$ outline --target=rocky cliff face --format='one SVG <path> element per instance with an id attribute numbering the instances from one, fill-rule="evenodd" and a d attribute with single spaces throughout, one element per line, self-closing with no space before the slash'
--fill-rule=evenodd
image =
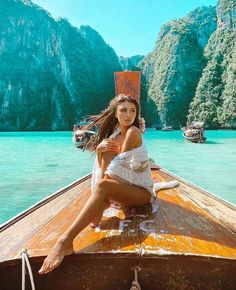
<path id="1" fill-rule="evenodd" d="M 206 128 L 236 128 L 236 40 L 236 33 L 235 29 L 236 23 L 236 4 L 235 0 L 220 0 L 216 7 L 203 7 L 195 10 L 182 19 L 169 22 L 163 26 L 160 32 L 153 52 L 146 56 L 140 66 L 147 80 L 148 86 L 148 97 L 154 100 L 157 107 L 160 127 L 166 124 L 178 128 L 186 122 L 199 121 L 205 122 Z"/>
<path id="2" fill-rule="evenodd" d="M 0 30 L 0 130 L 62 130 L 71 129 L 73 123 L 87 114 L 97 113 L 107 105 L 108 100 L 114 96 L 114 85 L 113 72 L 120 69 L 119 61 L 113 49 L 107 45 L 99 34 L 90 27 L 82 27 L 78 29 L 72 26 L 64 19 L 55 21 L 46 11 L 29 1 L 8 0 L 0 2 L 0 15 L 1 19 Z"/>
<path id="3" fill-rule="evenodd" d="M 207 127 L 212 128 L 217 128 L 221 127 L 226 128 L 236 128 L 236 24 L 236 2 L 233 0 L 222 0 L 218 2 L 217 11 L 217 30 L 212 34 L 206 47 L 205 46 L 204 55 L 206 60 L 206 64 L 196 90 L 195 96 L 191 104 L 188 117 L 188 121 L 199 120 L 204 121 Z"/>
<path id="4" fill-rule="evenodd" d="M 131 71 L 140 70 L 139 67 L 139 63 L 143 60 L 145 56 L 141 55 L 134 55 L 136 56 L 128 57 L 119 57 L 119 61 L 122 69 L 123 70 Z"/>
<path id="5" fill-rule="evenodd" d="M 78 29 L 70 25 L 68 21 L 64 19 L 55 20 L 47 12 L 28 0 L 6 0 L 0 2 L 0 130 L 65 130 L 70 129 L 75 121 L 89 114 L 95 114 L 105 107 L 114 94 L 114 83 L 113 72 L 119 70 L 142 70 L 142 114 L 145 118 L 148 126 L 155 125 L 161 127 L 165 124 L 178 128 L 187 122 L 196 121 L 204 121 L 207 128 L 236 128 L 236 30 L 236 4 L 235 0 L 219 0 L 216 7 L 203 7 L 196 9 L 183 18 L 169 22 L 163 26 L 158 36 L 154 50 L 144 58 L 140 56 L 119 59 L 112 48 L 106 44 L 100 35 L 94 30 L 87 26 L 83 26 Z"/>
<path id="6" fill-rule="evenodd" d="M 149 85 L 148 94 L 156 103 L 160 120 L 159 125 L 160 127 L 165 124 L 178 128 L 186 122 L 186 116 L 188 112 L 189 105 L 192 100 L 203 69 L 206 63 L 204 58 L 203 51 L 207 43 L 209 38 L 216 28 L 216 13 L 214 7 L 203 7 L 197 9 L 190 13 L 184 18 L 172 21 L 163 26 L 159 34 L 154 50 L 141 62 L 141 67 Z"/>

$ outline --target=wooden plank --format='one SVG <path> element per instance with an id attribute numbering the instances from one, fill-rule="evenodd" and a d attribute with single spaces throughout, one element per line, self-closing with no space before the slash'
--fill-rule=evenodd
<path id="1" fill-rule="evenodd" d="M 74 200 L 77 199 L 79 194 L 84 193 L 82 192 L 90 186 L 90 180 L 87 180 L 71 189 L 67 191 L 65 191 L 63 195 L 59 195 L 55 198 L 46 203 L 42 206 L 38 208 L 26 215 L 0 233 L 0 262 L 6 259 L 11 259 L 15 257 L 24 246 L 27 241 L 33 236 L 37 233 L 52 219 L 64 208 Z"/>
<path id="2" fill-rule="evenodd" d="M 108 254 L 110 253 L 118 255 L 123 255 L 128 253 L 131 255 L 139 255 L 140 251 L 140 246 L 138 234 L 138 227 L 137 220 L 135 216 L 130 217 L 129 211 L 126 207 L 122 207 L 119 209 L 117 209 L 110 207 L 104 214 L 101 225 L 101 226 L 95 230 L 99 233 L 99 242 L 95 245 L 93 245 L 91 252 L 98 253 L 104 253 Z M 80 250 L 82 247 L 80 245 Z M 84 248 L 82 251 L 84 252 Z"/>
<path id="3" fill-rule="evenodd" d="M 113 289 L 118 290 L 130 289 L 134 276 L 132 269 L 134 266 L 138 266 L 142 269 L 138 274 L 138 278 L 141 288 L 147 290 L 194 290 L 220 290 L 224 289 L 231 290 L 235 290 L 236 280 L 235 272 L 236 270 L 236 261 L 213 258 L 182 256 L 171 256 L 167 258 L 162 256 L 150 257 L 144 256 L 143 258 L 126 256 L 118 259 L 116 255 L 81 255 L 79 254 L 66 257 L 61 265 L 50 274 L 41 276 L 37 274 L 39 268 L 41 267 L 42 259 L 31 259 L 31 264 L 34 275 L 36 289 L 51 290 L 59 289 L 62 290 L 73 290 L 84 289 L 109 290 Z M 0 267 L 1 290 L 19 290 L 21 283 L 21 267 L 20 262 L 16 265 L 5 267 Z M 26 289 L 31 289 L 27 274 L 26 283 Z"/>
<path id="4" fill-rule="evenodd" d="M 31 257 L 46 256 L 60 235 L 69 227 L 76 217 L 80 209 L 81 209 L 91 193 L 90 190 L 90 179 L 88 181 L 59 197 L 27 216 L 21 221 L 17 223 L 10 228 L 5 230 L 1 235 L 1 240 L 0 247 L 4 249 L 2 252 L 1 261 L 17 258 L 22 248 L 28 248 L 28 253 Z M 126 227 L 126 216 L 121 210 L 117 210 L 113 218 L 111 217 L 111 213 L 115 209 L 108 209 L 107 216 L 103 217 L 102 229 L 93 229 L 89 226 L 84 229 L 74 240 L 74 246 L 75 252 L 82 253 L 106 252 L 117 253 L 129 252 L 134 254 L 140 252 L 139 240 L 137 234 L 138 230 L 134 219 L 130 225 L 134 229 L 130 232 Z M 11 238 L 16 235 L 16 239 Z M 30 226 L 33 224 L 33 228 Z"/>
<path id="5" fill-rule="evenodd" d="M 220 256 L 230 258 L 236 258 L 236 242 L 235 235 L 223 226 L 214 218 L 182 193 L 182 182 L 179 188 L 164 190 L 160 191 L 158 195 L 160 204 L 160 212 L 164 219 L 167 225 L 166 233 L 162 234 L 152 233 L 142 244 L 143 249 L 147 254 L 149 248 L 150 252 L 166 254 L 177 253 L 199 255 Z M 160 171 L 159 171 L 154 174 L 154 178 L 160 181 L 174 179 Z M 152 239 L 156 237 L 156 242 Z M 152 244 L 152 248 L 150 248 L 150 244 Z"/>
<path id="6" fill-rule="evenodd" d="M 137 246 L 138 240 L 134 235 L 130 235 L 128 231 L 119 231 L 119 224 L 121 213 L 119 210 L 118 215 L 118 219 L 107 218 L 103 218 L 102 229 L 100 230 L 95 230 L 88 226 L 74 239 L 74 250 L 78 253 L 95 253 L 114 252 L 139 251 L 139 246 Z M 24 246 L 28 249 L 30 249 L 30 256 L 46 256 L 57 240 L 72 223 L 78 214 L 78 211 L 83 207 L 89 196 L 91 193 L 89 188 L 81 194 L 68 206 L 61 211 L 52 219 L 35 235 Z"/>
<path id="7" fill-rule="evenodd" d="M 233 205 L 223 200 L 209 192 L 179 177 L 172 174 L 170 175 L 164 171 L 160 171 L 159 173 L 162 178 L 174 178 L 180 181 L 182 185 L 182 193 L 188 196 L 192 201 L 192 202 L 196 204 L 207 212 L 212 216 L 220 223 L 235 233 L 236 233 L 236 206 Z"/>
<path id="8" fill-rule="evenodd" d="M 123 255 L 127 254 L 136 256 L 151 255 L 205 255 L 232 259 L 236 259 L 235 234 L 225 227 L 187 195 L 186 191 L 197 189 L 188 188 L 182 182 L 179 188 L 160 191 L 158 195 L 160 204 L 160 210 L 152 215 L 150 207 L 130 208 L 125 207 L 119 210 L 111 208 L 105 212 L 101 228 L 92 229 L 88 226 L 74 240 L 75 251 L 80 254 L 110 254 Z M 22 219 L 3 231 L 0 235 L 0 262 L 16 258 L 23 247 L 29 248 L 30 257 L 46 256 L 60 235 L 65 231 L 75 218 L 90 194 L 90 178 L 46 203 L 32 211 Z M 169 174 L 160 171 L 153 171 L 153 178 L 160 181 L 174 179 Z"/>

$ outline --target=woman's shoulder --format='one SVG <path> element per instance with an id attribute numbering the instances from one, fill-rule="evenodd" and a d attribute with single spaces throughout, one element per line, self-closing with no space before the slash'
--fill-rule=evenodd
<path id="1" fill-rule="evenodd" d="M 140 130 L 140 129 L 135 126 L 131 126 L 127 131 L 126 137 L 132 139 L 132 140 L 137 142 L 140 143 L 142 139 L 142 134 Z"/>
<path id="2" fill-rule="evenodd" d="M 127 131 L 127 133 L 139 135 L 141 136 L 141 130 L 135 126 L 133 124 Z"/>

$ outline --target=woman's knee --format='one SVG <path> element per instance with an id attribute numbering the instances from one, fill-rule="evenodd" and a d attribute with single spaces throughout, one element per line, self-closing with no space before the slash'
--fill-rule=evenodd
<path id="1" fill-rule="evenodd" d="M 99 196 L 103 196 L 106 200 L 107 198 L 108 189 L 107 191 L 108 184 L 108 180 L 106 179 L 102 179 L 99 181 L 98 182 L 96 186 L 96 190 L 95 188 L 94 194 L 98 194 Z"/>

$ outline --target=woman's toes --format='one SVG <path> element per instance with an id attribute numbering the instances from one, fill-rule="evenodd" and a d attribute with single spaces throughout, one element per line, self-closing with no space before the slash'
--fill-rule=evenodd
<path id="1" fill-rule="evenodd" d="M 44 262 L 39 271 L 38 272 L 39 274 L 43 274 L 46 273 L 48 267 L 48 263 L 45 259 Z"/>
<path id="2" fill-rule="evenodd" d="M 95 223 L 95 221 L 90 223 L 90 227 L 92 228 L 96 228 L 101 222 L 101 220 L 97 221 Z"/>

